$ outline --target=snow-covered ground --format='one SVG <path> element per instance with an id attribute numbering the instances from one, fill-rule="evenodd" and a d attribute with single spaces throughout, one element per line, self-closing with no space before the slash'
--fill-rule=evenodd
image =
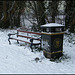
<path id="1" fill-rule="evenodd" d="M 42 52 L 37 51 L 31 52 L 31 50 L 28 44 L 27 46 L 26 43 L 24 47 L 24 45 L 17 44 L 15 40 L 11 40 L 12 44 L 10 45 L 9 46 L 8 39 L 8 33 L 15 33 L 16 31 L 17 30 L 13 30 L 5 29 L 7 30 L 0 29 L 0 74 L 74 74 L 75 72 L 75 35 L 73 35 L 73 34 L 69 36 L 70 35 L 65 35 L 64 38 L 64 46 L 63 48 L 64 56 L 60 58 L 61 59 L 55 61 L 51 61 L 43 56 L 43 52 L 41 51 Z M 37 58 L 39 58 L 38 62 L 35 61 L 35 58 L 39 57 Z"/>

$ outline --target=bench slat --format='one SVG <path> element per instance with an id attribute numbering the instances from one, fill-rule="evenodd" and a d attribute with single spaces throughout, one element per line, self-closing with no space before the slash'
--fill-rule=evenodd
<path id="1" fill-rule="evenodd" d="M 32 37 L 20 35 L 16 35 L 19 37 L 23 37 L 31 39 Z M 41 39 L 39 39 L 33 38 L 33 39 L 41 41 Z"/>
<path id="2" fill-rule="evenodd" d="M 16 40 L 27 43 L 31 44 L 31 42 L 29 42 L 17 39 L 13 38 L 9 38 L 15 40 Z M 33 43 L 33 45 L 38 45 L 42 43 L 40 43 Z"/>
<path id="3" fill-rule="evenodd" d="M 23 42 L 25 42 L 31 44 L 30 42 L 25 41 L 13 38 L 9 38 L 12 39 L 17 40 Z"/>
<path id="4" fill-rule="evenodd" d="M 34 34 L 41 35 L 41 33 L 31 32 L 27 31 L 17 30 L 18 32 L 22 32 Z"/>

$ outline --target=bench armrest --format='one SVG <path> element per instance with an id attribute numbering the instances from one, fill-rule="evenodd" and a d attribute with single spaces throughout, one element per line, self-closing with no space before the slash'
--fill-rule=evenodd
<path id="1" fill-rule="evenodd" d="M 12 34 L 10 32 L 9 35 L 8 33 L 9 39 L 11 35 L 16 35 L 17 33 Z"/>
<path id="2" fill-rule="evenodd" d="M 8 36 L 14 35 L 18 33 L 10 34 L 12 33 L 10 33 L 9 32 Z"/>

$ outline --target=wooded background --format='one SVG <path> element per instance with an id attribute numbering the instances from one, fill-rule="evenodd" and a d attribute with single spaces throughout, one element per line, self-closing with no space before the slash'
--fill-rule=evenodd
<path id="1" fill-rule="evenodd" d="M 21 20 L 21 15 L 25 17 L 23 18 L 27 20 L 31 23 L 32 23 L 32 25 L 31 29 L 33 29 L 35 31 L 40 31 L 40 26 L 45 24 L 48 23 L 59 23 L 65 25 L 66 31 L 68 28 L 70 32 L 74 33 L 75 31 L 75 13 L 74 15 L 75 11 L 75 0 L 52 0 L 48 1 L 44 0 L 40 1 L 27 1 L 29 0 L 25 1 L 27 0 L 23 1 L 24 0 L 20 1 L 15 1 L 15 0 L 13 1 L 0 1 L 0 28 L 13 28 L 14 26 L 19 27 L 21 26 L 21 22 L 20 24 Z M 59 17 L 61 16 L 59 15 L 62 15 L 63 19 Z M 63 9 L 62 7 L 63 4 Z"/>

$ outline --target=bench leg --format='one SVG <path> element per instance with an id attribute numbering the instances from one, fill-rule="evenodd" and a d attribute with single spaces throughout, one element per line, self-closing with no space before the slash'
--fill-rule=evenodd
<path id="1" fill-rule="evenodd" d="M 31 49 L 33 53 L 33 48 L 31 48 Z"/>
<path id="2" fill-rule="evenodd" d="M 31 42 L 30 47 L 33 53 L 33 51 L 32 44 Z"/>
<path id="3" fill-rule="evenodd" d="M 19 43 L 19 41 L 17 40 L 18 45 Z"/>
<path id="4" fill-rule="evenodd" d="M 10 39 L 8 37 L 9 44 L 11 44 Z"/>
<path id="5" fill-rule="evenodd" d="M 40 50 L 42 48 L 40 43 Z"/>

